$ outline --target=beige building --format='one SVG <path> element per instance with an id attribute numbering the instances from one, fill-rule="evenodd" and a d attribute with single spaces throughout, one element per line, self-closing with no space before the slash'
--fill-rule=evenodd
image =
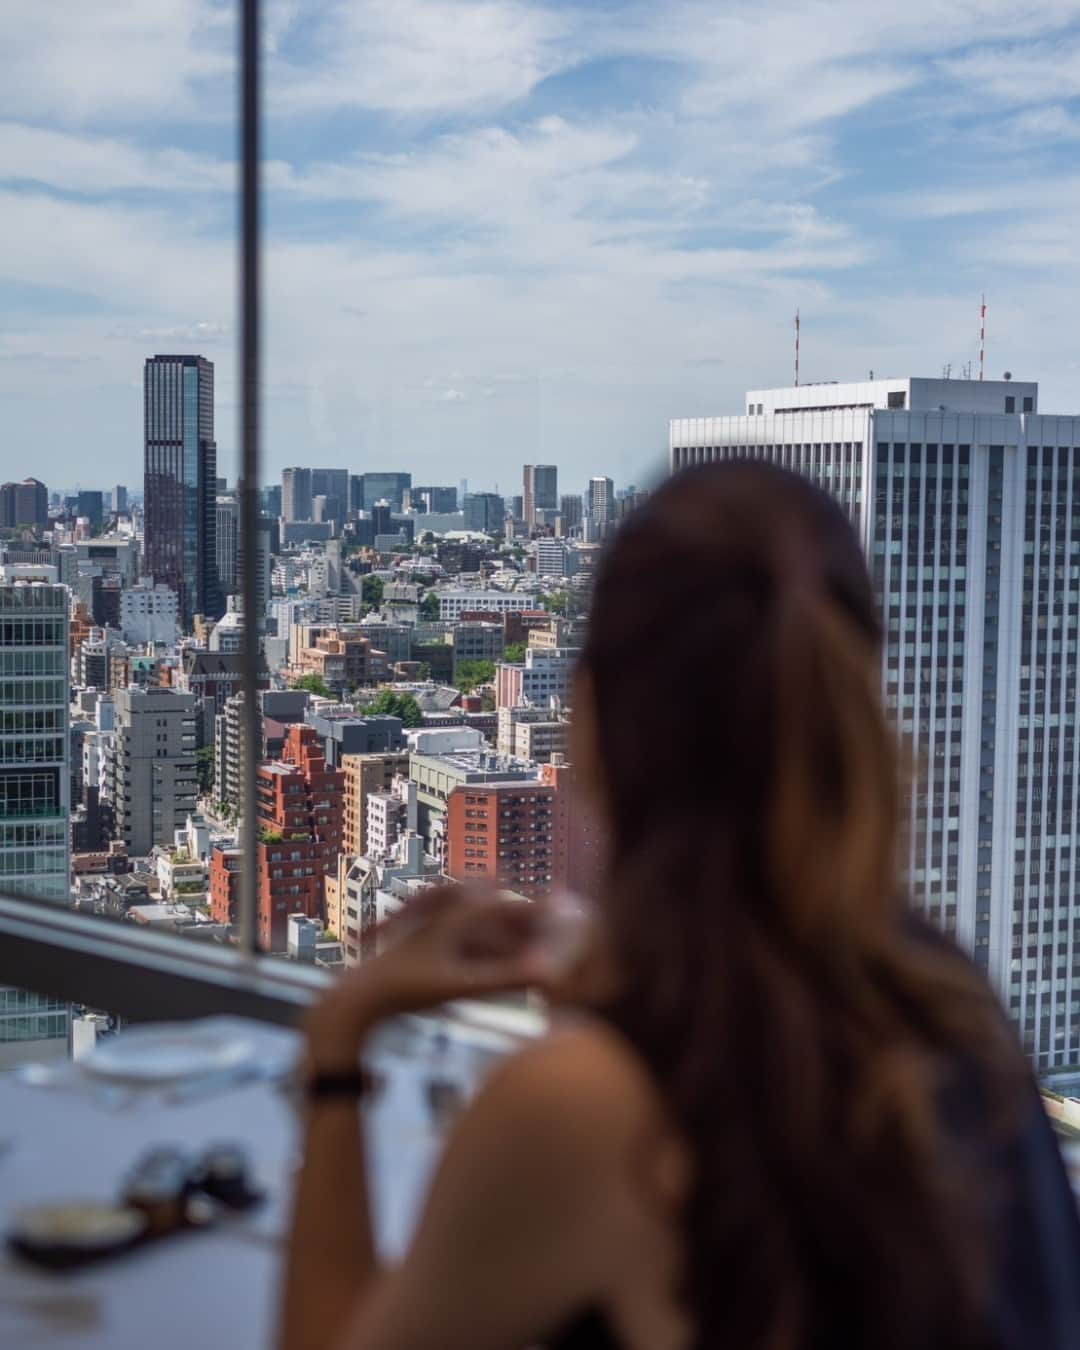
<path id="1" fill-rule="evenodd" d="M 344 829 L 343 846 L 345 853 L 351 856 L 362 855 L 367 851 L 367 810 L 369 793 L 389 791 L 396 775 L 408 776 L 410 756 L 406 751 L 363 754 L 346 754 L 341 756 L 341 766 L 345 773 Z"/>

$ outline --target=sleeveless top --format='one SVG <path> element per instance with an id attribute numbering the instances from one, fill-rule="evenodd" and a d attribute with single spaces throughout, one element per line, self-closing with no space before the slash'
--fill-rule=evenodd
<path id="1" fill-rule="evenodd" d="M 1054 1132 L 1032 1077 L 1026 1089 L 1029 1099 L 1021 1124 L 1011 1137 L 992 1145 L 988 1181 L 1000 1195 L 996 1218 L 1002 1238 L 996 1267 L 988 1283 L 991 1295 L 986 1317 L 989 1344 L 997 1350 L 1076 1350 L 1080 1345 L 1080 1199 L 1074 1195 Z M 545 1343 L 548 1350 L 621 1350 L 602 1312 L 589 1309 Z M 987 1143 L 982 1121 L 963 1101 L 941 1106 L 945 1129 L 976 1148 Z M 929 943 L 946 941 L 916 920 Z"/>

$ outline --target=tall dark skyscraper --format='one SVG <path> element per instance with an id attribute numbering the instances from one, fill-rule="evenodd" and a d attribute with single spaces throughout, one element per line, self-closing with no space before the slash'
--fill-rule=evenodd
<path id="1" fill-rule="evenodd" d="M 532 529 L 538 522 L 537 515 L 538 511 L 555 511 L 558 506 L 557 467 L 553 465 L 536 465 L 526 464 L 523 470 L 523 510 L 525 523 Z"/>
<path id="2" fill-rule="evenodd" d="M 214 368 L 211 362 L 197 355 L 158 355 L 146 360 L 144 378 L 145 457 L 144 462 L 144 505 L 146 569 L 156 582 L 165 584 L 177 592 L 182 624 L 188 628 L 197 612 L 216 619 L 224 612 L 217 570 L 216 529 L 216 444 L 214 438 Z"/>

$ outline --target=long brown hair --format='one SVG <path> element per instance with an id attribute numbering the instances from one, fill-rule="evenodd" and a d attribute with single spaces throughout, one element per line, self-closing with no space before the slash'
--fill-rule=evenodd
<path id="1" fill-rule="evenodd" d="M 583 664 L 593 687 L 597 746 L 613 841 L 606 905 L 625 986 L 611 1014 L 646 1059 L 694 1155 L 695 1180 L 685 1216 L 689 1267 L 686 1294 L 703 1345 L 748 1350 L 871 1345 L 888 1350 L 978 1345 L 987 1254 L 980 1231 L 978 1159 L 951 1139 L 941 1114 L 949 1093 L 990 1111 L 992 1089 L 1020 1059 L 987 987 L 949 945 L 928 940 L 909 919 L 897 882 L 898 771 L 895 747 L 881 704 L 880 629 L 859 542 L 837 504 L 803 478 L 753 460 L 691 469 L 667 482 L 621 527 L 599 567 Z"/>

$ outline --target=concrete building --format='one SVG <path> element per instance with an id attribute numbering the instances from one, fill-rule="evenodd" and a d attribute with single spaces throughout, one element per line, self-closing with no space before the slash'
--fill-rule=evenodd
<path id="1" fill-rule="evenodd" d="M 197 701 L 195 696 L 170 689 L 144 690 L 130 688 L 117 690 L 114 696 L 116 715 L 116 748 L 114 789 L 117 833 L 132 855 L 147 855 L 155 845 L 171 845 L 176 830 L 185 828 L 187 816 L 195 812 L 197 795 L 196 748 Z"/>
<path id="2" fill-rule="evenodd" d="M 866 550 L 886 629 L 883 692 L 913 766 L 906 875 L 915 903 L 970 950 L 996 984 L 1040 1070 L 1080 1062 L 1080 779 L 1076 731 L 1080 529 L 1080 416 L 1041 415 L 1035 382 L 901 378 L 748 392 L 745 415 L 672 421 L 670 443 L 672 469 L 738 456 L 771 460 L 808 475 L 834 495 L 854 522 Z"/>
<path id="3" fill-rule="evenodd" d="M 561 538 L 541 537 L 535 541 L 536 574 L 542 577 L 562 578 L 570 575 L 568 558 L 570 551 Z"/>
<path id="4" fill-rule="evenodd" d="M 387 715 L 362 716 L 342 708 L 318 712 L 309 711 L 305 719 L 316 731 L 324 743 L 324 750 L 329 766 L 341 767 L 344 756 L 395 753 L 405 748 L 403 725 L 399 718 Z"/>
<path id="5" fill-rule="evenodd" d="M 601 539 L 615 517 L 616 511 L 614 481 L 606 476 L 597 476 L 590 479 L 588 493 L 588 514 L 590 523 Z"/>
<path id="6" fill-rule="evenodd" d="M 139 646 L 151 643 L 175 647 L 179 634 L 179 607 L 177 594 L 164 585 L 146 579 L 139 584 L 123 590 L 120 595 L 120 628 L 125 642 Z"/>
<path id="7" fill-rule="evenodd" d="M 281 505 L 282 518 L 287 523 L 312 521 L 312 495 L 311 470 L 303 467 L 290 467 L 282 471 Z"/>
<path id="8" fill-rule="evenodd" d="M 549 707 L 553 698 L 565 703 L 569 698 L 574 671 L 579 654 L 577 648 L 530 646 L 526 648 L 524 664 L 499 664 L 496 670 L 496 704 L 497 708 L 512 707 L 525 703 L 545 708 Z"/>
<path id="9" fill-rule="evenodd" d="M 443 621 L 456 621 L 466 612 L 502 614 L 508 611 L 527 610 L 533 608 L 534 600 L 530 595 L 509 591 L 470 589 L 464 588 L 448 588 L 437 592 L 440 609 L 439 619 Z"/>
<path id="10" fill-rule="evenodd" d="M 459 668 L 463 663 L 481 661 L 499 662 L 503 659 L 505 638 L 503 622 L 472 620 L 456 622 L 453 631 L 453 676 L 456 681 Z"/>
<path id="11" fill-rule="evenodd" d="M 496 749 L 500 755 L 519 758 L 538 763 L 546 763 L 557 757 L 565 757 L 569 747 L 569 721 L 554 718 L 549 709 L 528 705 L 511 707 L 506 706 L 498 708 Z"/>
<path id="12" fill-rule="evenodd" d="M 367 827 L 367 804 L 372 793 L 389 791 L 397 775 L 408 775 L 410 755 L 406 750 L 377 753 L 343 754 L 340 761 L 345 783 L 343 818 L 343 850 L 347 855 L 354 856 L 366 854 L 368 850 Z"/>
<path id="13" fill-rule="evenodd" d="M 400 840 L 408 833 L 417 834 L 418 815 L 416 785 L 406 777 L 398 776 L 393 781 L 389 790 L 370 792 L 367 802 L 366 856 L 375 861 L 384 862 L 395 854 Z"/>

